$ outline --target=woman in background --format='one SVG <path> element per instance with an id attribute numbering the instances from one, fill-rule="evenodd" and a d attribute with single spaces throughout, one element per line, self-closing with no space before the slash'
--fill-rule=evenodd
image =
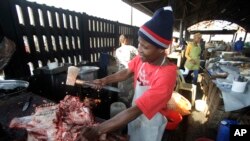
<path id="1" fill-rule="evenodd" d="M 197 83 L 198 74 L 200 65 L 200 56 L 201 52 L 200 41 L 202 39 L 202 35 L 199 33 L 195 33 L 197 34 L 194 34 L 193 42 L 188 43 L 185 54 L 186 60 L 184 67 L 189 70 L 189 72 L 187 76 L 187 77 L 191 75 L 192 71 L 193 72 L 193 76 L 192 83 L 195 84 Z"/>

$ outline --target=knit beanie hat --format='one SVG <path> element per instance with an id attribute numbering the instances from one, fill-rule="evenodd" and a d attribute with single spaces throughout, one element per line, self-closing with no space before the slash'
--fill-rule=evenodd
<path id="1" fill-rule="evenodd" d="M 152 19 L 147 22 L 142 26 L 140 28 L 138 32 L 138 35 L 148 42 L 155 46 L 159 48 L 163 48 L 164 49 L 168 48 L 169 44 L 171 44 L 172 40 L 173 27 L 174 19 L 172 10 L 173 9 L 169 6 L 158 9 L 156 12 L 155 12 L 152 18 Z"/>

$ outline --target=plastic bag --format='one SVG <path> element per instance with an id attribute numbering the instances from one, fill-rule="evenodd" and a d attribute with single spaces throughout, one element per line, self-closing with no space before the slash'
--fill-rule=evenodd
<path id="1" fill-rule="evenodd" d="M 4 37 L 0 44 L 0 70 L 1 70 L 6 66 L 14 52 L 15 52 L 16 48 L 15 48 L 16 46 L 14 42 L 5 37 Z"/>

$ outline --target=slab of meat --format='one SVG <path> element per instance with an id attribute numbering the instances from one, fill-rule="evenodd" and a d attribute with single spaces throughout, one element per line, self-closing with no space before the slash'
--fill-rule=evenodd
<path id="1" fill-rule="evenodd" d="M 10 126 L 10 128 L 23 128 L 27 129 L 29 135 L 35 136 L 33 137 L 37 139 L 37 141 L 42 140 L 50 140 L 50 138 L 54 138 L 57 134 L 57 125 L 58 119 L 56 115 L 58 110 L 58 105 L 48 105 L 44 106 L 43 108 L 43 106 L 36 108 L 35 113 L 34 115 L 19 118 L 15 118 L 11 121 Z"/>
<path id="2" fill-rule="evenodd" d="M 22 117 L 13 119 L 10 124 L 10 128 L 25 128 L 28 132 L 28 137 L 27 141 L 75 141 L 80 132 L 80 129 L 85 126 L 94 126 L 99 123 L 95 123 L 94 118 L 92 114 L 90 109 L 90 105 L 92 105 L 88 99 L 85 99 L 84 102 L 81 102 L 78 97 L 68 95 L 58 104 L 48 104 L 42 105 L 36 108 L 34 114 L 30 116 Z M 128 138 L 113 134 L 109 134 L 105 135 L 106 141 L 126 141 Z"/>
<path id="3" fill-rule="evenodd" d="M 71 96 L 67 95 L 59 104 L 50 104 L 42 105 L 36 108 L 34 115 L 18 118 L 14 118 L 10 124 L 10 128 L 25 128 L 28 132 L 28 141 L 73 141 L 76 139 L 78 132 L 76 129 L 78 129 L 83 126 L 94 126 L 94 119 L 88 107 L 85 107 L 83 102 L 82 104 L 78 97 Z"/>

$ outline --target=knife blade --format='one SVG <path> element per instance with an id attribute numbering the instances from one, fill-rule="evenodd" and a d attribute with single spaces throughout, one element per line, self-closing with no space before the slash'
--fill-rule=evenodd
<path id="1" fill-rule="evenodd" d="M 109 86 L 104 86 L 103 89 L 110 90 L 111 91 L 118 92 L 119 94 L 120 91 L 121 90 L 115 87 Z"/>
<path id="2" fill-rule="evenodd" d="M 88 86 L 93 87 L 96 85 L 93 83 L 88 81 L 76 80 L 76 84 L 84 85 Z M 115 87 L 109 86 L 104 86 L 101 88 L 112 91 L 117 92 L 119 93 L 120 91 L 120 89 Z"/>
<path id="3" fill-rule="evenodd" d="M 31 103 L 31 102 L 33 98 L 31 95 L 25 103 L 22 109 L 22 111 L 26 111 Z"/>

